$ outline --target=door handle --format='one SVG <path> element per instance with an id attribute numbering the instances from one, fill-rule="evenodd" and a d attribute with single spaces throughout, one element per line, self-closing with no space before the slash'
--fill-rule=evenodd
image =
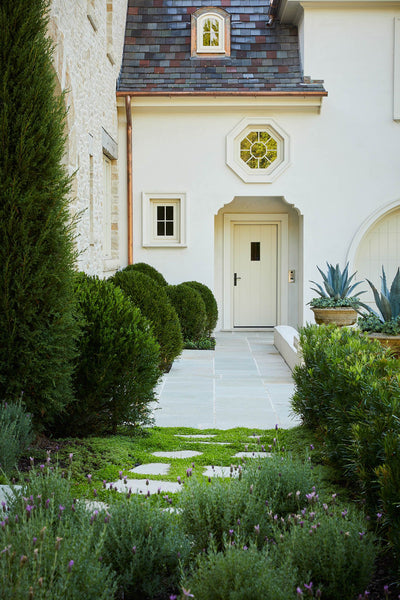
<path id="1" fill-rule="evenodd" d="M 234 272 L 234 286 L 237 286 L 237 281 L 241 279 L 241 277 L 238 277 L 236 272 L 235 274 Z"/>

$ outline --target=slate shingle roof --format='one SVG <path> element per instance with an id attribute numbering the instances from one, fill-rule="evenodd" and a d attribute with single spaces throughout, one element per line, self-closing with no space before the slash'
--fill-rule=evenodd
<path id="1" fill-rule="evenodd" d="M 269 18 L 269 0 L 128 0 L 128 7 L 124 50 L 121 71 L 117 87 L 117 91 L 144 92 L 268 92 L 310 91 L 325 92 L 320 82 L 304 84 L 300 62 L 297 27 L 283 26 L 275 21 L 272 27 L 267 25 Z M 231 15 L 231 57 L 191 58 L 191 14 L 200 8 L 213 5 L 225 9 Z"/>

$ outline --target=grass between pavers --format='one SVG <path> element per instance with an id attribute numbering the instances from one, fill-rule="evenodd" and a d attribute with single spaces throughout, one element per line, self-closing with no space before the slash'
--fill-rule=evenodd
<path id="1" fill-rule="evenodd" d="M 186 470 L 194 464 L 193 477 L 203 477 L 203 467 L 210 465 L 223 466 L 238 465 L 247 459 L 234 458 L 235 453 L 245 451 L 261 451 L 263 446 L 267 453 L 270 445 L 275 451 L 288 452 L 305 459 L 315 441 L 311 433 L 300 426 L 289 430 L 277 429 L 268 430 L 241 428 L 226 430 L 210 429 L 206 430 L 178 427 L 171 428 L 151 427 L 133 436 L 123 431 L 118 435 L 77 439 L 60 440 L 60 448 L 52 457 L 52 462 L 58 462 L 68 468 L 76 489 L 76 497 L 93 498 L 94 490 L 97 498 L 101 500 L 107 500 L 109 483 L 118 480 L 120 472 L 130 479 L 146 479 L 146 475 L 131 473 L 129 470 L 140 464 L 156 463 L 169 463 L 171 467 L 167 475 L 150 475 L 149 479 L 176 482 L 178 477 L 186 479 Z M 179 451 L 190 450 L 202 452 L 198 457 L 180 459 L 154 456 L 152 452 L 163 451 Z M 180 435 L 200 435 L 214 435 L 215 437 L 200 440 L 178 437 Z M 45 451 L 35 453 L 35 465 L 45 458 Z M 71 465 L 69 459 L 69 454 L 73 454 Z M 214 442 L 227 442 L 226 446 Z M 105 480 L 107 484 L 106 489 L 102 486 Z M 203 441 L 212 442 L 208 444 L 200 443 Z M 313 450 L 315 456 L 319 450 Z M 88 475 L 91 475 L 89 484 Z"/>

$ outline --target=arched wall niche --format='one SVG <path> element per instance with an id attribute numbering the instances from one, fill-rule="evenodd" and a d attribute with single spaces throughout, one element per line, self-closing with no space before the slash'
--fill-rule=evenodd
<path id="1" fill-rule="evenodd" d="M 379 290 L 380 288 L 380 276 L 384 266 L 389 286 L 400 264 L 400 200 L 396 200 L 371 214 L 364 222 L 354 237 L 347 256 L 352 271 L 357 271 L 356 277 L 358 281 L 370 279 Z M 363 300 L 373 304 L 373 295 L 366 281 L 364 288 L 368 293 L 363 295 Z"/>

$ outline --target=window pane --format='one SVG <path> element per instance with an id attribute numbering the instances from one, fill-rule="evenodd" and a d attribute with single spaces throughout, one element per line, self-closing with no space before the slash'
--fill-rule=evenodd
<path id="1" fill-rule="evenodd" d="M 203 46 L 208 47 L 215 46 L 219 46 L 219 24 L 218 20 L 213 18 L 209 18 L 204 21 L 203 30 Z"/>
<path id="2" fill-rule="evenodd" d="M 260 261 L 260 242 L 251 242 L 251 261 Z"/>
<path id="3" fill-rule="evenodd" d="M 157 222 L 157 235 L 160 236 L 164 236 L 165 234 L 165 223 L 163 222 Z"/>
<path id="4" fill-rule="evenodd" d="M 172 221 L 174 218 L 174 207 L 172 206 L 166 206 L 166 219 Z"/>
<path id="5" fill-rule="evenodd" d="M 173 236 L 174 234 L 174 223 L 169 221 L 165 223 L 166 231 L 165 235 L 169 236 Z"/>
<path id="6" fill-rule="evenodd" d="M 163 206 L 158 206 L 157 209 L 157 220 L 159 221 L 164 220 L 165 216 L 165 207 Z"/>

